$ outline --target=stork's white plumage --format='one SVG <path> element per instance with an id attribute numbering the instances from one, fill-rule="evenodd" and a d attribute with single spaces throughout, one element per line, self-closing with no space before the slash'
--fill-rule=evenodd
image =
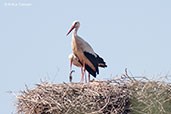
<path id="1" fill-rule="evenodd" d="M 76 66 L 81 68 L 81 73 L 83 73 L 83 70 L 82 65 L 77 57 L 72 53 L 69 55 L 70 63 L 70 71 L 72 71 L 72 64 Z M 90 74 L 88 74 L 88 79 L 90 82 Z M 86 81 L 84 82 L 87 82 L 86 73 L 85 75 L 85 79 Z"/>
<path id="2" fill-rule="evenodd" d="M 69 65 L 73 65 L 72 64 L 78 67 L 82 67 L 81 63 L 80 63 L 78 58 L 72 53 L 69 55 L 70 62 L 71 64 Z"/>
<path id="3" fill-rule="evenodd" d="M 80 25 L 79 21 L 74 21 L 71 28 L 67 34 L 68 35 L 74 28 L 74 31 L 72 37 L 72 50 L 74 54 L 79 60 L 83 67 L 83 72 L 81 78 L 82 76 L 81 81 L 81 82 L 83 81 L 83 77 L 85 72 L 85 69 L 91 74 L 95 77 L 97 76 L 95 75 L 99 73 L 98 64 L 102 64 L 102 67 L 107 67 L 103 59 L 96 54 L 92 48 L 87 42 L 77 35 L 78 27 L 79 29 Z M 87 70 L 86 68 L 87 66 Z"/>

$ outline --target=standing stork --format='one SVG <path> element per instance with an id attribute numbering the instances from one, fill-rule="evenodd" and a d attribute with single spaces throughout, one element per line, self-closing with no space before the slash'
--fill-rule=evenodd
<path id="1" fill-rule="evenodd" d="M 87 42 L 77 35 L 77 32 L 80 26 L 80 22 L 78 21 L 74 21 L 70 30 L 68 31 L 67 36 L 74 28 L 74 31 L 72 37 L 72 50 L 74 54 L 79 60 L 82 65 L 83 69 L 83 71 L 81 77 L 81 82 L 83 82 L 83 78 L 86 68 L 87 65 L 87 72 L 89 68 L 90 70 L 91 68 L 90 72 L 91 70 L 90 74 L 92 74 L 95 78 L 97 74 L 99 74 L 98 64 L 101 63 L 100 65 L 104 67 L 108 67 L 107 66 L 103 59 L 96 54 L 92 48 Z"/>

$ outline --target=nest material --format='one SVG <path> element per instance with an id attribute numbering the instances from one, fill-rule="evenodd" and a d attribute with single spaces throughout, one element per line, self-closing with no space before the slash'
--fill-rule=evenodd
<path id="1" fill-rule="evenodd" d="M 163 78 L 168 81 L 167 82 L 163 81 L 154 81 L 150 80 L 145 77 L 131 77 L 127 75 L 127 70 L 125 70 L 125 74 L 122 74 L 120 78 L 117 79 L 113 79 L 109 81 L 96 81 L 89 83 L 77 83 L 65 84 L 67 83 L 59 84 L 50 84 L 45 82 L 40 84 L 37 84 L 36 88 L 32 89 L 28 89 L 24 91 L 21 91 L 20 95 L 17 95 L 17 110 L 19 114 L 130 114 L 128 113 L 135 114 L 171 114 L 171 83 L 167 83 L 169 82 L 167 75 Z"/>
<path id="2" fill-rule="evenodd" d="M 129 112 L 128 107 L 128 98 L 129 94 L 127 88 L 123 86 L 119 86 L 112 84 L 108 82 L 93 82 L 91 83 L 83 84 L 79 83 L 65 84 L 67 83 L 59 84 L 51 84 L 45 83 L 39 84 L 38 83 L 36 88 L 31 90 L 22 91 L 22 95 L 18 95 L 17 98 L 18 98 L 17 107 L 18 113 L 31 114 L 78 114 L 91 113 L 98 114 L 102 113 L 109 114 L 126 114 Z"/>

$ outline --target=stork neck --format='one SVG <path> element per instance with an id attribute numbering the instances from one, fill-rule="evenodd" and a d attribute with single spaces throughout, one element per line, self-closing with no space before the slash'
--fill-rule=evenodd
<path id="1" fill-rule="evenodd" d="M 75 28 L 74 33 L 73 32 L 74 36 L 78 36 L 77 35 L 78 28 Z"/>

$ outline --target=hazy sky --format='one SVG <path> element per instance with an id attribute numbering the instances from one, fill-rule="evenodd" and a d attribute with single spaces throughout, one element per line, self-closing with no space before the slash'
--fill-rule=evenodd
<path id="1" fill-rule="evenodd" d="M 96 78 L 101 79 L 109 79 L 124 72 L 125 67 L 134 75 L 144 75 L 149 77 L 156 76 L 159 74 L 166 75 L 171 69 L 171 0 L 91 0 L 59 0 L 33 0 L 1 0 L 0 3 L 0 74 L 1 78 L 0 83 L 0 108 L 1 106 L 0 114 L 7 114 L 14 113 L 15 109 L 14 105 L 16 101 L 15 97 L 12 95 L 5 92 L 9 91 L 13 91 L 17 93 L 20 90 L 25 90 L 25 83 L 30 88 L 34 88 L 36 83 L 40 83 L 40 79 L 46 80 L 50 82 L 57 83 L 68 82 L 69 70 L 69 62 L 68 55 L 72 53 L 71 46 L 71 34 L 66 37 L 66 34 L 70 28 L 73 21 L 75 20 L 79 20 L 81 24 L 78 34 L 89 43 L 98 54 L 104 58 L 108 66 L 106 69 L 100 69 L 100 75 Z M 74 81 L 79 82 L 81 76 L 79 68 L 73 67 L 76 71 L 73 75 Z"/>

